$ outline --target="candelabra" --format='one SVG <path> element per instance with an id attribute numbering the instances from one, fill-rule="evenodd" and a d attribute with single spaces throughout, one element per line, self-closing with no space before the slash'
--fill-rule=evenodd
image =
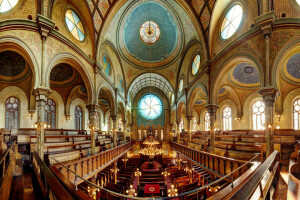
<path id="1" fill-rule="evenodd" d="M 130 185 L 130 189 L 128 190 L 126 190 L 126 192 L 128 195 L 129 196 L 137 196 L 137 192 L 136 194 L 135 190 L 132 185 Z"/>
<path id="2" fill-rule="evenodd" d="M 87 191 L 90 197 L 94 199 L 96 199 L 96 193 L 100 191 L 99 188 L 90 188 L 88 185 L 87 190 Z"/>
<path id="3" fill-rule="evenodd" d="M 128 160 L 126 157 L 121 160 L 125 163 L 124 164 L 126 170 L 126 164 Z"/>
<path id="4" fill-rule="evenodd" d="M 218 191 L 221 187 L 217 185 L 215 186 L 210 186 L 209 188 L 209 192 L 213 193 L 214 195 L 217 191 L 218 193 Z"/>
<path id="5" fill-rule="evenodd" d="M 182 159 L 177 158 L 175 161 L 178 162 L 178 169 L 180 169 Z"/>
<path id="6" fill-rule="evenodd" d="M 118 168 L 113 168 L 115 169 L 110 169 L 110 170 L 114 175 L 114 183 L 117 184 L 117 174 L 119 170 Z"/>
<path id="7" fill-rule="evenodd" d="M 162 172 L 162 176 L 163 174 L 165 179 L 165 183 L 167 186 L 167 181 L 166 177 L 170 175 L 170 174 L 167 170 L 166 168 L 164 172 Z"/>
<path id="8" fill-rule="evenodd" d="M 141 170 L 140 172 L 138 167 L 136 172 L 135 173 L 136 178 L 137 176 L 138 186 L 139 184 L 139 177 L 142 175 Z"/>
<path id="9" fill-rule="evenodd" d="M 171 189 L 168 189 L 168 197 L 177 196 L 178 196 L 178 190 L 173 186 L 175 185 L 171 185 Z"/>
<path id="10" fill-rule="evenodd" d="M 194 168 L 189 168 L 186 166 L 187 167 L 183 170 L 186 171 L 188 174 L 188 176 L 190 180 L 191 183 L 192 181 L 192 174 L 194 170 Z"/>

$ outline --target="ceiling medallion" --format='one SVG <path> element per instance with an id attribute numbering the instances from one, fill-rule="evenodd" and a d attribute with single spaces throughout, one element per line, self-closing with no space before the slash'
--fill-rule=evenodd
<path id="1" fill-rule="evenodd" d="M 247 66 L 244 68 L 244 72 L 247 74 L 249 74 L 253 73 L 254 70 L 253 69 L 251 66 Z"/>
<path id="2" fill-rule="evenodd" d="M 160 36 L 160 29 L 156 22 L 149 20 L 147 20 L 141 25 L 140 30 L 140 37 L 143 42 L 148 45 L 152 45 L 156 44 L 159 40 Z"/>

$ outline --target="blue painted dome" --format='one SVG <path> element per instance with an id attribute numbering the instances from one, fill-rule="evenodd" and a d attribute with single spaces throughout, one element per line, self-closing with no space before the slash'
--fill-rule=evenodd
<path id="1" fill-rule="evenodd" d="M 252 66 L 247 63 L 240 63 L 234 68 L 232 74 L 234 78 L 235 79 L 239 82 L 245 84 L 252 84 L 259 83 L 260 81 L 260 77 L 259 72 L 257 68 Z"/>
<path id="2" fill-rule="evenodd" d="M 137 1 L 128 8 L 124 16 L 118 31 L 119 45 L 119 49 L 124 58 L 138 66 L 145 67 L 144 63 L 153 63 L 155 67 L 162 66 L 167 64 L 176 58 L 182 47 L 181 30 L 182 30 L 179 26 L 178 20 L 172 9 L 168 5 L 164 5 L 161 1 L 154 0 L 152 1 Z M 145 30 L 150 30 L 149 34 L 150 42 L 148 37 L 144 35 L 149 33 Z"/>
<path id="3" fill-rule="evenodd" d="M 287 63 L 287 70 L 289 74 L 290 75 L 295 78 L 300 79 L 300 53 L 296 53 L 298 54 L 293 55 L 289 60 Z"/>

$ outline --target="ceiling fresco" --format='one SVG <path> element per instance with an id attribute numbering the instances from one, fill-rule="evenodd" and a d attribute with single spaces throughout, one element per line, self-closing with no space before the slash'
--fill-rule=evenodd
<path id="1" fill-rule="evenodd" d="M 19 54 L 15 52 L 11 51 L 0 52 L 0 75 L 8 77 L 12 77 L 20 75 L 25 69 L 26 67 L 26 62 L 24 58 Z"/>
<path id="2" fill-rule="evenodd" d="M 117 33 L 121 33 L 118 36 L 118 47 L 124 59 L 130 62 L 131 64 L 143 67 L 147 66 L 145 63 L 154 63 L 150 66 L 157 67 L 165 65 L 174 60 L 182 48 L 182 35 L 181 31 L 182 29 L 179 24 L 177 17 L 172 10 L 167 4 L 163 5 L 163 2 L 158 0 L 151 1 L 137 1 L 128 8 L 124 13 Z"/>

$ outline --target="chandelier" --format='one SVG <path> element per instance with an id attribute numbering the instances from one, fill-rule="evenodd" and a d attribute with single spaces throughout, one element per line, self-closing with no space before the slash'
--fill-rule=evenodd
<path id="1" fill-rule="evenodd" d="M 163 153 L 163 149 L 159 148 L 158 146 L 160 143 L 156 140 L 154 136 L 151 135 L 147 137 L 143 143 L 144 147 L 145 148 L 142 148 L 139 152 L 140 154 L 148 156 L 151 158 L 154 158 L 154 156 L 161 155 Z"/>

